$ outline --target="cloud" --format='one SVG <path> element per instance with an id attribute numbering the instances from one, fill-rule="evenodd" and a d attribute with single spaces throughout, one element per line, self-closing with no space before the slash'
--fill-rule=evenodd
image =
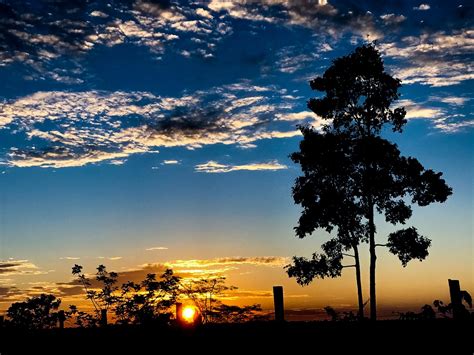
<path id="1" fill-rule="evenodd" d="M 226 173 L 236 171 L 274 171 L 278 170 L 287 169 L 287 166 L 279 163 L 279 162 L 275 160 L 269 162 L 259 163 L 255 163 L 239 165 L 229 165 L 221 164 L 215 161 L 209 161 L 205 163 L 196 165 L 194 169 L 198 172 L 211 173 Z"/>
<path id="2" fill-rule="evenodd" d="M 108 257 L 100 256 L 96 258 L 98 258 L 99 259 L 113 261 L 120 260 L 124 257 L 118 256 Z"/>
<path id="3" fill-rule="evenodd" d="M 452 106 L 447 111 L 446 107 L 428 106 L 424 103 L 418 104 L 411 100 L 398 100 L 396 107 L 404 106 L 407 112 L 406 117 L 408 119 L 429 119 L 431 122 L 433 127 L 443 133 L 451 134 L 461 132 L 470 129 L 474 126 L 474 120 L 466 118 L 466 115 L 462 113 L 453 113 L 453 106 L 460 106 L 466 101 L 465 98 L 452 96 L 453 97 L 441 97 L 431 96 L 428 101 L 438 105 L 442 103 Z"/>
<path id="4" fill-rule="evenodd" d="M 403 15 L 397 15 L 393 13 L 388 13 L 390 14 L 385 14 L 380 16 L 380 17 L 384 22 L 385 24 L 390 25 L 394 25 L 399 24 L 405 21 L 406 19 L 407 18 Z"/>
<path id="5" fill-rule="evenodd" d="M 180 164 L 180 161 L 178 160 L 163 160 L 162 164 L 165 165 L 175 165 Z"/>
<path id="6" fill-rule="evenodd" d="M 289 0 L 264 0 L 256 2 L 251 0 L 237 1 L 229 1 L 213 0 L 207 5 L 210 9 L 220 14 L 223 13 L 232 18 L 243 19 L 250 21 L 260 21 L 279 24 L 301 26 L 312 29 L 318 33 L 324 28 L 324 34 L 336 38 L 340 38 L 346 33 L 354 33 L 364 38 L 369 35 L 372 40 L 381 37 L 381 33 L 376 27 L 376 20 L 370 12 L 364 11 L 355 5 L 350 8 L 337 8 L 325 0 L 313 1 Z"/>
<path id="7" fill-rule="evenodd" d="M 210 259 L 201 259 L 175 260 L 163 263 L 149 263 L 141 265 L 136 268 L 118 271 L 118 286 L 129 281 L 138 282 L 142 281 L 149 273 L 155 274 L 159 277 L 167 269 L 171 268 L 177 276 L 183 277 L 184 281 L 204 277 L 213 277 L 218 275 L 222 275 L 230 271 L 238 270 L 240 266 L 267 267 L 281 267 L 289 263 L 289 258 L 278 256 L 270 256 L 238 257 L 225 257 Z M 51 285 L 65 295 L 74 295 L 85 293 L 76 279 L 68 282 L 62 282 Z M 90 278 L 92 288 L 96 288 L 100 286 L 92 274 L 85 274 Z M 117 271 L 110 268 L 109 271 Z M 248 296 L 253 291 L 249 291 Z"/>
<path id="8" fill-rule="evenodd" d="M 65 257 L 61 257 L 58 259 L 63 260 L 80 260 L 80 257 L 75 257 L 67 256 Z"/>
<path id="9" fill-rule="evenodd" d="M 153 247 L 145 249 L 147 251 L 165 250 L 166 250 L 170 249 L 167 247 L 159 246 L 157 247 Z"/>
<path id="10" fill-rule="evenodd" d="M 85 71 L 82 61 L 86 54 L 98 46 L 111 47 L 123 44 L 146 47 L 156 59 L 160 59 L 166 48 L 179 51 L 186 49 L 197 55 L 206 57 L 213 55 L 214 47 L 224 36 L 231 32 L 230 26 L 223 20 L 214 20 L 207 10 L 199 9 L 195 12 L 202 17 L 195 20 L 194 5 L 184 2 L 178 5 L 169 3 L 165 6 L 155 2 L 142 0 L 132 1 L 88 2 L 80 1 L 42 1 L 40 6 L 28 6 L 22 2 L 8 1 L 0 4 L 0 66 L 6 66 L 15 63 L 23 64 L 25 71 L 25 78 L 35 80 L 51 79 L 67 84 L 82 83 Z M 182 39 L 177 46 L 176 41 L 182 32 L 193 33 L 194 37 L 205 36 L 207 40 L 200 43 L 192 42 L 188 39 Z"/>
<path id="11" fill-rule="evenodd" d="M 474 79 L 474 72 L 469 60 L 471 54 L 474 49 L 474 30 L 467 29 L 465 30 L 455 30 L 449 33 L 443 31 L 432 33 L 424 33 L 418 36 L 411 36 L 403 37 L 400 42 L 382 43 L 380 47 L 383 53 L 398 60 L 393 73 L 402 80 L 402 84 L 417 84 L 426 85 L 434 87 L 441 87 L 459 84 L 465 81 Z"/>
<path id="12" fill-rule="evenodd" d="M 300 133 L 292 126 L 276 126 L 283 113 L 291 113 L 296 103 L 284 90 L 272 86 L 264 87 L 253 85 L 247 80 L 223 87 L 215 87 L 205 91 L 198 91 L 178 97 L 164 97 L 148 92 L 99 91 L 95 90 L 78 92 L 59 91 L 39 92 L 0 103 L 0 123 L 19 139 L 18 145 L 8 150 L 6 158 L 9 165 L 19 167 L 32 167 L 55 168 L 74 167 L 103 162 L 120 165 L 131 155 L 158 152 L 156 148 L 184 147 L 191 150 L 214 144 L 235 145 L 245 148 L 254 147 L 257 140 L 292 137 Z M 266 95 L 255 95 L 264 91 Z"/>
<path id="13" fill-rule="evenodd" d="M 451 96 L 447 96 L 445 97 L 430 97 L 430 100 L 434 101 L 435 100 L 451 105 L 459 106 L 463 106 L 464 104 L 470 100 L 470 98 L 464 97 Z"/>
<path id="14" fill-rule="evenodd" d="M 49 272 L 40 270 L 38 266 L 31 262 L 27 260 L 20 260 L 11 259 L 4 261 L 0 261 L 0 276 L 5 277 L 3 276 L 22 275 L 41 275 L 46 274 Z"/>
<path id="15" fill-rule="evenodd" d="M 220 266 L 235 265 L 240 265 L 247 264 L 245 265 L 264 266 L 282 266 L 288 263 L 288 257 L 272 256 L 248 257 L 237 257 L 226 257 L 211 259 L 201 259 L 181 260 L 177 260 L 170 262 L 166 263 L 167 266 L 174 268 L 185 268 L 208 267 Z"/>
<path id="16" fill-rule="evenodd" d="M 202 17 L 208 18 L 211 19 L 213 18 L 213 15 L 208 11 L 202 8 L 198 8 L 197 10 L 196 8 L 196 14 Z"/>
<path id="17" fill-rule="evenodd" d="M 419 6 L 415 7 L 413 7 L 413 10 L 424 11 L 426 11 L 430 9 L 431 8 L 429 4 L 420 4 Z"/>
<path id="18" fill-rule="evenodd" d="M 419 118 L 436 118 L 440 117 L 443 113 L 443 110 L 439 108 L 426 108 L 419 106 L 415 105 L 408 109 L 405 117 L 406 119 Z"/>
<path id="19" fill-rule="evenodd" d="M 452 116 L 445 117 L 441 119 L 436 120 L 434 126 L 441 131 L 445 133 L 451 134 L 456 133 L 470 129 L 474 128 L 474 119 L 469 119 L 460 121 L 455 119 L 457 115 L 450 115 Z"/>
<path id="20" fill-rule="evenodd" d="M 319 56 L 317 53 L 300 53 L 301 49 L 299 50 L 294 46 L 288 46 L 290 47 L 285 47 L 278 51 L 277 56 L 276 66 L 278 71 L 289 74 L 292 74 L 298 71 L 309 67 L 311 63 L 316 61 Z"/>

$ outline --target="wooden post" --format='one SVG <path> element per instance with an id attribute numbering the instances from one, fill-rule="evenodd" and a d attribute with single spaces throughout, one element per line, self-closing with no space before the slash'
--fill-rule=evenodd
<path id="1" fill-rule="evenodd" d="M 64 310 L 60 310 L 58 313 L 59 328 L 62 329 L 64 329 L 64 323 L 65 319 L 66 319 Z"/>
<path id="2" fill-rule="evenodd" d="M 102 327 L 106 327 L 108 322 L 107 321 L 107 310 L 105 309 L 101 309 L 101 315 L 100 324 Z"/>
<path id="3" fill-rule="evenodd" d="M 283 287 L 281 286 L 273 286 L 274 304 L 275 317 L 275 321 L 279 322 L 283 322 L 284 320 L 284 308 L 283 291 Z"/>
<path id="4" fill-rule="evenodd" d="M 449 285 L 451 302 L 453 313 L 453 319 L 460 319 L 462 316 L 462 297 L 461 293 L 459 280 L 454 280 L 448 279 L 448 283 Z"/>
<path id="5" fill-rule="evenodd" d="M 177 302 L 176 305 L 176 320 L 179 325 L 183 324 L 182 323 L 182 304 L 181 302 Z"/>

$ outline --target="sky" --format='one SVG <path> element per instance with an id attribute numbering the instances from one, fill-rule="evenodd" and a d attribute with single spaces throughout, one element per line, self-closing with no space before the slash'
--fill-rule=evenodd
<path id="1" fill-rule="evenodd" d="M 224 275 L 229 283 L 240 287 L 227 301 L 239 304 L 261 303 L 264 308 L 272 308 L 272 285 L 284 285 L 286 308 L 301 317 L 317 317 L 325 305 L 340 309 L 356 308 L 355 271 L 345 268 L 341 278 L 318 280 L 302 288 L 283 269 L 293 255 L 310 256 L 331 236 L 319 230 L 302 240 L 295 237 L 293 229 L 301 212 L 291 197 L 291 187 L 300 170 L 289 158 L 301 139 L 297 124 L 309 124 L 318 129 L 326 122 L 306 108 L 307 100 L 318 95 L 310 89 L 308 81 L 324 72 L 332 60 L 368 41 L 376 41 L 387 71 L 402 81 L 400 105 L 406 107 L 408 122 L 403 134 L 385 134 L 398 144 L 403 154 L 417 157 L 427 167 L 441 172 L 454 193 L 446 203 L 416 209 L 409 223 L 433 241 L 429 256 L 424 262 L 413 261 L 404 269 L 397 258 L 380 248 L 377 279 L 379 307 L 388 315 L 400 309 L 415 309 L 438 298 L 448 301 L 447 278 L 460 279 L 462 288 L 474 293 L 473 240 L 473 55 L 474 45 L 473 10 L 468 1 L 378 1 L 326 0 L 197 1 L 117 0 L 113 1 L 1 0 L 0 13 L 0 312 L 16 301 L 45 292 L 61 297 L 65 303 L 82 303 L 83 292 L 72 283 L 71 266 L 81 263 L 88 274 L 100 263 L 119 273 L 122 280 L 143 278 L 147 272 L 159 273 L 169 266 L 182 276 Z M 368 256 L 365 244 L 362 251 L 364 298 L 368 299 Z M 377 240 L 382 243 L 394 228 L 379 219 Z"/>

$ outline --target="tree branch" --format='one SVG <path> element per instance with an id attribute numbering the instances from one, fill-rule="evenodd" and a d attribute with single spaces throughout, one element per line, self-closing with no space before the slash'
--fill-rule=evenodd
<path id="1" fill-rule="evenodd" d="M 342 255 L 355 258 L 355 256 L 351 254 L 342 253 Z"/>
<path id="2" fill-rule="evenodd" d="M 343 265 L 342 268 L 353 267 L 357 266 L 355 265 Z"/>
<path id="3" fill-rule="evenodd" d="M 376 247 L 380 246 L 385 247 L 388 245 L 386 244 L 375 244 Z"/>

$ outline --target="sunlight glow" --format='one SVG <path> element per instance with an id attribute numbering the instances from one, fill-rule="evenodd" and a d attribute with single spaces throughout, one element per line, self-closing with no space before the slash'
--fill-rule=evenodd
<path id="1" fill-rule="evenodd" d="M 190 306 L 186 306 L 183 310 L 182 312 L 182 316 L 185 321 L 189 323 L 192 323 L 194 320 L 195 315 L 196 311 L 194 307 Z"/>

